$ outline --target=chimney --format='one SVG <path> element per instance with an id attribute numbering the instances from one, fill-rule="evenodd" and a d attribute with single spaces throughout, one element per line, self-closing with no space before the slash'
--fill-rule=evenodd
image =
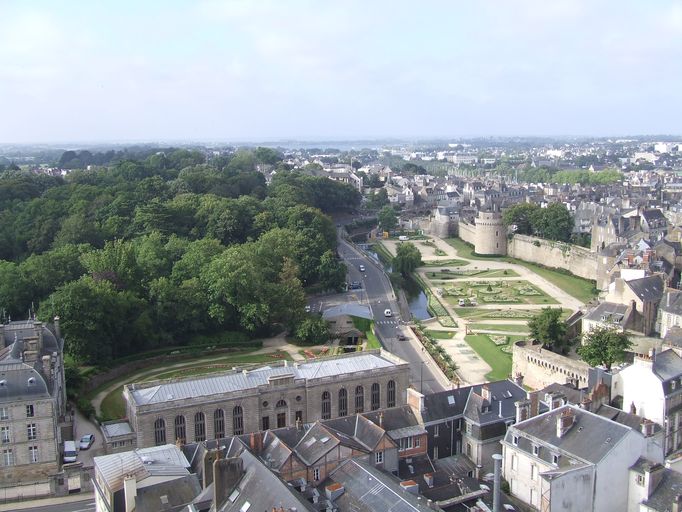
<path id="1" fill-rule="evenodd" d="M 249 441 L 249 446 L 252 453 L 255 453 L 255 433 L 251 431 Z"/>
<path id="2" fill-rule="evenodd" d="M 378 417 L 379 423 L 379 427 L 383 428 L 383 419 L 384 417 L 383 412 L 380 412 Z"/>
<path id="3" fill-rule="evenodd" d="M 213 465 L 213 482 L 214 486 L 213 493 L 213 502 L 216 509 L 220 509 L 231 492 L 241 479 L 244 473 L 242 458 L 236 457 L 235 458 L 219 459 L 215 461 Z"/>
<path id="4" fill-rule="evenodd" d="M 498 414 L 499 418 L 503 418 L 502 405 L 502 400 L 498 401 L 498 406 L 499 404 L 498 410 L 499 410 Z"/>
<path id="5" fill-rule="evenodd" d="M 630 410 L 630 414 L 636 415 L 637 413 L 637 408 L 633 401 L 632 403 L 631 401 Z"/>
<path id="6" fill-rule="evenodd" d="M 534 391 L 529 393 L 528 397 L 530 401 L 530 417 L 536 417 L 539 413 L 539 401 L 538 392 Z"/>
<path id="7" fill-rule="evenodd" d="M 672 503 L 671 512 L 682 512 L 682 495 L 677 494 L 673 499 Z"/>
<path id="8" fill-rule="evenodd" d="M 407 388 L 407 404 L 414 410 L 419 413 L 424 411 L 424 395 L 412 388 Z"/>
<path id="9" fill-rule="evenodd" d="M 49 355 L 45 355 L 41 358 L 42 360 L 43 370 L 47 376 L 48 375 L 51 368 L 51 356 Z"/>
<path id="10" fill-rule="evenodd" d="M 656 349 L 654 346 L 649 352 L 649 356 L 652 362 L 655 362 L 656 360 Z"/>
<path id="11" fill-rule="evenodd" d="M 425 473 L 423 476 L 425 482 L 428 487 L 431 488 L 434 486 L 434 478 L 433 473 Z"/>
<path id="12" fill-rule="evenodd" d="M 132 512 L 136 509 L 135 499 L 137 495 L 136 480 L 133 475 L 126 475 L 124 479 L 124 492 L 125 508 L 125 512 Z"/>
<path id="13" fill-rule="evenodd" d="M 564 405 L 564 399 L 563 401 L 564 396 L 560 393 L 552 393 L 548 394 L 549 410 L 552 411 L 557 409 Z"/>
<path id="14" fill-rule="evenodd" d="M 526 420 L 530 418 L 530 400 L 524 400 L 515 402 L 516 412 L 516 423 Z"/>
<path id="15" fill-rule="evenodd" d="M 647 419 L 643 419 L 641 425 L 640 424 L 641 432 L 645 437 L 651 437 L 654 433 L 655 425 L 652 421 Z"/>
<path id="16" fill-rule="evenodd" d="M 418 495 L 418 484 L 413 480 L 407 480 L 400 482 L 400 484 L 401 488 L 405 491 L 409 492 L 414 495 Z"/>
<path id="17" fill-rule="evenodd" d="M 556 434 L 558 438 L 562 438 L 570 429 L 573 425 L 575 420 L 575 412 L 569 408 L 565 408 L 556 418 L 556 428 L 557 426 Z"/>
<path id="18" fill-rule="evenodd" d="M 501 454 L 493 454 L 492 456 L 494 463 L 494 478 L 493 501 L 493 512 L 500 512 L 501 502 L 501 466 L 503 458 Z"/>
<path id="19" fill-rule="evenodd" d="M 660 464 L 656 463 L 654 464 L 648 464 L 644 467 L 645 477 L 645 487 L 647 495 L 647 499 L 651 497 L 658 487 L 662 480 L 665 472 L 665 468 Z"/>
<path id="20" fill-rule="evenodd" d="M 344 486 L 339 483 L 335 482 L 325 487 L 325 494 L 328 500 L 334 501 L 345 492 Z"/>
<path id="21" fill-rule="evenodd" d="M 491 400 L 491 394 L 490 389 L 487 383 L 483 385 L 481 389 L 481 395 L 483 399 L 488 401 L 489 403 Z"/>
<path id="22" fill-rule="evenodd" d="M 61 339 L 60 321 L 60 317 L 55 315 L 54 319 L 54 323 L 55 333 L 58 340 Z"/>
<path id="23" fill-rule="evenodd" d="M 592 406 L 592 400 L 587 397 L 583 398 L 580 404 L 580 408 L 591 412 Z"/>
<path id="24" fill-rule="evenodd" d="M 205 451 L 203 459 L 203 488 L 206 489 L 213 481 L 214 473 L 213 468 L 215 461 L 222 458 L 222 452 L 219 448 Z"/>
<path id="25" fill-rule="evenodd" d="M 517 386 L 522 387 L 523 387 L 523 383 L 524 377 L 520 372 L 517 372 L 514 378 L 514 381 Z"/>

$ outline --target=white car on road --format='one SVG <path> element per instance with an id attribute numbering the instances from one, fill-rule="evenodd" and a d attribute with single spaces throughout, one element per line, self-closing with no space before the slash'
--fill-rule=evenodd
<path id="1" fill-rule="evenodd" d="M 391 309 L 385 309 L 384 314 L 385 317 L 392 317 L 392 313 Z"/>

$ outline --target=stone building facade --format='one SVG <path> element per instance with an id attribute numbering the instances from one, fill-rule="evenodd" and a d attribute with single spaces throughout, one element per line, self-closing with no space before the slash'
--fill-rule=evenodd
<path id="1" fill-rule="evenodd" d="M 0 326 L 0 483 L 8 484 L 22 482 L 32 482 L 43 480 L 59 471 L 61 457 L 61 426 L 65 420 L 65 405 L 66 401 L 62 352 L 63 342 L 60 337 L 58 319 L 56 319 L 54 332 L 41 322 L 33 320 L 11 322 Z"/>
<path id="2" fill-rule="evenodd" d="M 196 442 L 307 423 L 405 404 L 409 377 L 409 364 L 386 351 L 374 350 L 292 364 L 288 362 L 251 370 L 238 370 L 207 376 L 125 385 L 123 392 L 130 424 L 136 435 L 138 448 L 177 442 Z"/>

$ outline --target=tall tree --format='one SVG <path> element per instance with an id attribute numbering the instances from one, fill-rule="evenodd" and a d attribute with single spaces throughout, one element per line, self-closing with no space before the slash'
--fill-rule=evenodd
<path id="1" fill-rule="evenodd" d="M 554 308 L 548 307 L 543 308 L 541 312 L 528 321 L 528 325 L 531 337 L 543 343 L 543 345 L 558 353 L 565 352 L 570 346 L 570 341 L 566 339 L 567 326 L 565 322 L 561 320 L 562 308 Z"/>
<path id="2" fill-rule="evenodd" d="M 533 235 L 533 228 L 532 219 L 536 212 L 540 210 L 540 206 L 534 203 L 518 203 L 505 210 L 503 214 L 503 221 L 508 226 L 516 226 L 515 233 L 526 235 Z"/>
<path id="3" fill-rule="evenodd" d="M 578 354 L 583 358 L 583 360 L 592 366 L 604 365 L 609 372 L 613 364 L 619 362 L 625 361 L 627 351 L 632 347 L 632 343 L 624 332 L 614 328 L 600 327 L 596 327 L 584 335 L 583 340 L 583 345 L 577 349 Z"/>
<path id="4" fill-rule="evenodd" d="M 395 211 L 392 206 L 387 205 L 380 210 L 378 214 L 378 219 L 380 228 L 384 231 L 390 231 L 394 229 L 397 225 L 397 216 Z"/>
<path id="5" fill-rule="evenodd" d="M 411 242 L 399 243 L 396 251 L 396 255 L 393 259 L 392 263 L 393 271 L 401 273 L 405 278 L 422 264 L 421 254 L 418 248 Z"/>
<path id="6" fill-rule="evenodd" d="M 534 231 L 540 236 L 546 239 L 566 242 L 570 240 L 574 224 L 572 216 L 563 203 L 552 203 L 546 208 L 542 208 L 533 213 L 532 218 L 532 223 Z"/>

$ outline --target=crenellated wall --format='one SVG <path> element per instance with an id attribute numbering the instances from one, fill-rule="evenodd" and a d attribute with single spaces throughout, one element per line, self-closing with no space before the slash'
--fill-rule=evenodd
<path id="1" fill-rule="evenodd" d="M 562 268 L 568 270 L 574 275 L 596 281 L 598 277 L 598 254 L 586 248 L 575 245 L 552 241 L 524 235 L 514 235 L 507 248 L 507 254 L 512 257 L 529 262 L 542 264 L 549 267 Z"/>
<path id="2" fill-rule="evenodd" d="M 464 221 L 460 220 L 458 224 L 458 235 L 461 239 L 470 244 L 475 246 L 476 238 L 476 228 L 475 226 Z"/>

